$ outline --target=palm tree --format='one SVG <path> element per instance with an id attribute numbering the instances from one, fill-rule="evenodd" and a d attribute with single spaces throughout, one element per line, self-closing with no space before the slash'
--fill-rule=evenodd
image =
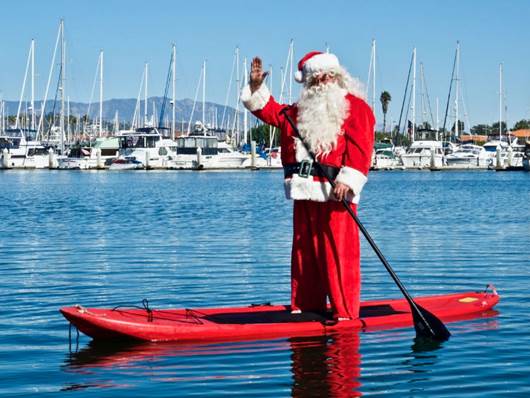
<path id="1" fill-rule="evenodd" d="M 384 116 L 383 127 L 383 134 L 386 130 L 386 115 L 388 110 L 388 106 L 391 100 L 391 96 L 389 92 L 385 91 L 384 90 L 381 94 L 380 99 L 382 106 L 382 111 Z"/>

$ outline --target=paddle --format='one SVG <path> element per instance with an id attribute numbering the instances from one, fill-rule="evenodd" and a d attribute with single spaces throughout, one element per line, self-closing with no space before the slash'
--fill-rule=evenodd
<path id="1" fill-rule="evenodd" d="M 394 281 L 405 297 L 410 306 L 414 325 L 417 337 L 429 338 L 438 341 L 443 341 L 448 340 L 451 334 L 442 321 L 433 314 L 416 303 L 410 295 L 366 229 L 352 209 L 347 201 L 343 197 L 342 203 L 350 215 L 354 220 L 374 251 L 377 255 Z M 307 144 L 303 139 L 293 121 L 286 112 L 288 108 L 284 108 L 281 112 L 284 116 L 312 158 L 313 163 L 326 178 L 333 188 L 335 188 L 335 183 L 316 159 L 316 157 Z"/>

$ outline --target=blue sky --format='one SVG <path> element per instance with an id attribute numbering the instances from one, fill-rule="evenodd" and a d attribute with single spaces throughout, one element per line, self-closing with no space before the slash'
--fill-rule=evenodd
<path id="1" fill-rule="evenodd" d="M 393 97 L 389 118 L 398 118 L 412 47 L 417 47 L 418 62 L 423 62 L 431 101 L 440 98 L 440 114 L 445 106 L 456 42 L 461 41 L 461 74 L 465 103 L 471 124 L 495 122 L 498 118 L 498 64 L 503 62 L 508 123 L 530 117 L 530 30 L 527 26 L 530 15 L 530 1 L 377 1 L 273 1 L 259 2 L 237 1 L 151 1 L 94 0 L 89 1 L 24 1 L 2 3 L 3 22 L 0 26 L 0 50 L 3 62 L 0 71 L 0 89 L 6 99 L 18 99 L 30 40 L 35 37 L 37 48 L 37 98 L 43 96 L 59 19 L 64 17 L 68 51 L 69 95 L 72 101 L 89 101 L 99 50 L 105 50 L 105 98 L 136 98 L 144 62 L 150 62 L 149 95 L 162 95 L 172 42 L 177 46 L 178 98 L 193 98 L 203 59 L 208 59 L 207 100 L 224 104 L 233 58 L 234 48 L 239 45 L 242 56 L 262 55 L 266 65 L 272 64 L 277 82 L 280 66 L 284 65 L 290 39 L 294 39 L 296 61 L 308 51 L 325 48 L 325 42 L 352 74 L 366 81 L 372 37 L 377 40 L 377 91 L 388 90 Z M 377 105 L 378 119 L 381 113 Z"/>

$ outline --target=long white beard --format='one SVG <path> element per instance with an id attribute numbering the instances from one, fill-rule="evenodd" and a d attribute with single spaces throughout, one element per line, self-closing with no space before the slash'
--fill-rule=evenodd
<path id="1" fill-rule="evenodd" d="M 303 89 L 298 104 L 298 109 L 297 122 L 300 135 L 309 146 L 312 152 L 316 154 L 326 154 L 335 148 L 339 134 L 341 134 L 342 125 L 349 111 L 348 107 L 349 103 L 345 97 L 348 91 L 337 84 L 332 82 L 324 85 L 317 85 Z"/>

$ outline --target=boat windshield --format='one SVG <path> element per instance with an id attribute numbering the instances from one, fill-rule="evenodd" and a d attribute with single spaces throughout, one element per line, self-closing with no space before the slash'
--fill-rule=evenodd
<path id="1" fill-rule="evenodd" d="M 198 137 L 191 136 L 187 137 L 183 137 L 177 138 L 177 146 L 179 154 L 197 154 L 197 148 L 201 148 L 202 154 L 207 155 L 214 155 L 218 153 L 218 142 L 217 137 L 210 137 L 206 136 Z"/>
<path id="2" fill-rule="evenodd" d="M 19 148 L 20 144 L 21 138 L 1 137 L 0 138 L 0 149 L 15 149 Z"/>
<path id="3" fill-rule="evenodd" d="M 120 137 L 120 148 L 152 148 L 156 147 L 156 142 L 160 140 L 160 136 L 156 135 L 131 135 L 127 136 Z"/>

